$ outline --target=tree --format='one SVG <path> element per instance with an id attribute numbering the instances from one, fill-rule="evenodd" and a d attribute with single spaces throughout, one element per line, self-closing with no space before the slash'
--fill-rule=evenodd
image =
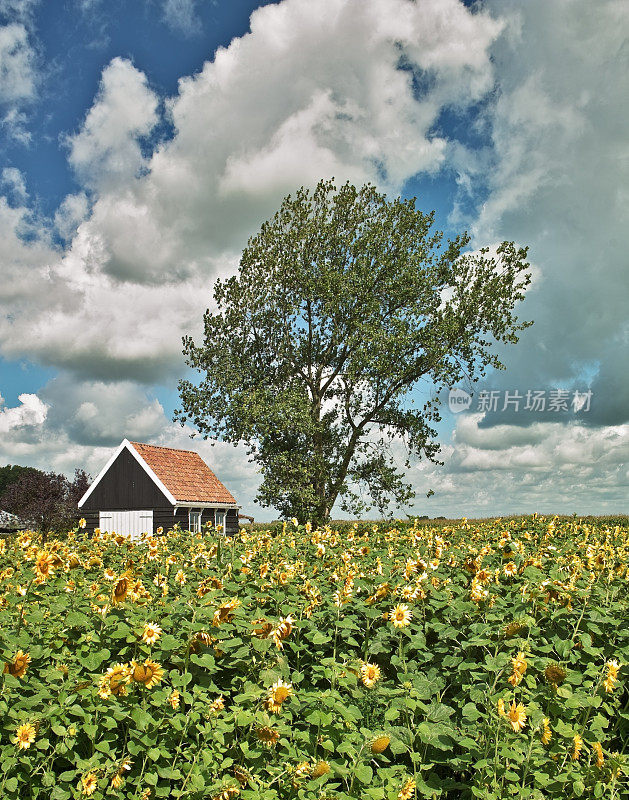
<path id="1" fill-rule="evenodd" d="M 4 467 L 0 467 L 0 497 L 7 487 L 11 484 L 16 482 L 23 475 L 29 472 L 35 472 L 34 468 L 8 464 Z"/>
<path id="2" fill-rule="evenodd" d="M 85 471 L 76 469 L 72 483 L 65 475 L 30 469 L 15 482 L 10 484 L 0 497 L 0 507 L 32 524 L 45 534 L 51 531 L 62 531 L 75 526 L 79 516 L 77 506 L 78 502 L 87 489 L 91 479 Z"/>
<path id="3" fill-rule="evenodd" d="M 484 375 L 487 367 L 504 368 L 492 348 L 495 342 L 517 342 L 517 332 L 532 323 L 520 322 L 513 312 L 530 282 L 526 250 L 504 241 L 492 256 L 488 248 L 466 253 L 470 239 L 466 233 L 444 243 L 443 234 L 432 230 L 434 216 L 415 209 L 415 200 L 389 199 L 369 184 L 358 189 L 348 183 L 337 191 L 332 181 L 321 181 L 313 192 L 303 188 L 285 198 L 278 212 L 250 239 L 242 255 L 238 275 L 215 282 L 213 295 L 218 310 L 204 314 L 204 343 L 197 346 L 189 335 L 182 340 L 187 363 L 203 375 L 198 385 L 186 379 L 178 383 L 182 406 L 174 415 L 182 424 L 189 420 L 205 438 L 245 443 L 263 478 L 257 501 L 299 519 L 325 520 L 338 499 L 342 509 L 357 515 L 375 506 L 382 513 L 392 501 L 401 506 L 415 495 L 396 463 L 393 441 L 404 442 L 406 468 L 412 454 L 437 462 L 439 447 L 432 424 L 440 419 L 437 392 L 465 378 L 471 382 Z M 421 380 L 429 385 L 433 395 L 422 403 L 413 391 Z"/>

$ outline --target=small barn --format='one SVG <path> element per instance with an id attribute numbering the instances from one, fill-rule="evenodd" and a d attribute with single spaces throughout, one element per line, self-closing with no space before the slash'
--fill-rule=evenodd
<path id="1" fill-rule="evenodd" d="M 96 528 L 137 538 L 142 533 L 156 533 L 159 527 L 166 531 L 178 523 L 180 528 L 198 532 L 207 523 L 220 526 L 227 535 L 237 532 L 239 507 L 231 494 L 196 452 L 134 442 L 124 439 L 79 502 L 78 507 L 86 523 L 86 530 L 92 534 Z"/>

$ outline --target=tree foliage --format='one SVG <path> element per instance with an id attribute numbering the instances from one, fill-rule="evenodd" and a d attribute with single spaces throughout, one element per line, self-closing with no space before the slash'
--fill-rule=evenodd
<path id="1" fill-rule="evenodd" d="M 7 487 L 21 478 L 25 474 L 36 471 L 34 468 L 8 464 L 0 468 L 0 495 L 1 497 Z"/>
<path id="2" fill-rule="evenodd" d="M 250 239 L 242 255 L 238 274 L 214 284 L 215 309 L 204 314 L 204 342 L 197 346 L 189 335 L 183 339 L 186 362 L 203 375 L 198 385 L 184 379 L 179 384 L 182 408 L 175 416 L 183 423 L 189 420 L 204 437 L 246 444 L 263 477 L 258 497 L 260 504 L 275 506 L 283 515 L 324 520 L 338 499 L 342 509 L 359 514 L 374 506 L 382 513 L 392 500 L 399 505 L 409 502 L 414 494 L 396 460 L 395 440 L 405 443 L 405 466 L 411 454 L 436 461 L 439 449 L 433 423 L 439 420 L 437 392 L 463 379 L 476 381 L 488 367 L 503 367 L 493 349 L 495 342 L 517 342 L 517 332 L 531 323 L 519 322 L 513 311 L 530 281 L 525 250 L 505 241 L 491 254 L 488 248 L 468 253 L 469 238 L 465 233 L 448 242 L 433 226 L 434 213 L 425 214 L 415 208 L 415 199 L 389 199 L 368 184 L 359 189 L 348 183 L 337 190 L 332 182 L 322 180 L 313 192 L 303 188 L 284 200 L 278 212 Z M 421 381 L 430 389 L 430 398 L 418 403 L 414 390 Z"/>
<path id="3" fill-rule="evenodd" d="M 14 482 L 9 485 L 0 497 L 0 507 L 28 522 L 44 533 L 51 531 L 62 531 L 76 524 L 79 515 L 77 507 L 78 502 L 90 484 L 90 477 L 85 471 L 77 469 L 72 482 L 65 475 L 52 472 L 45 472 L 29 468 Z"/>

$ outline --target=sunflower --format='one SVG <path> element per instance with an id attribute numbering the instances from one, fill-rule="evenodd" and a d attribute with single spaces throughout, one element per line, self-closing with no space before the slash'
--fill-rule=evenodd
<path id="1" fill-rule="evenodd" d="M 31 723 L 25 723 L 17 728 L 15 737 L 11 740 L 21 749 L 28 749 L 36 737 L 36 729 Z"/>
<path id="2" fill-rule="evenodd" d="M 611 693 L 618 682 L 618 673 L 621 666 L 617 660 L 608 660 L 605 665 L 607 672 L 606 677 L 603 683 L 604 688 L 607 693 Z"/>
<path id="3" fill-rule="evenodd" d="M 114 789 L 118 789 L 122 786 L 124 779 L 124 772 L 131 770 L 131 760 L 126 756 L 121 763 L 117 771 L 114 775 L 111 781 L 111 785 Z"/>
<path id="4" fill-rule="evenodd" d="M 600 768 L 604 765 L 604 758 L 601 744 L 598 742 L 594 742 L 592 745 L 592 749 L 596 755 L 596 766 Z"/>
<path id="5" fill-rule="evenodd" d="M 603 682 L 603 686 L 606 693 L 610 693 L 614 691 L 616 680 L 608 675 Z"/>
<path id="6" fill-rule="evenodd" d="M 521 650 L 516 656 L 511 658 L 513 670 L 512 674 L 508 679 L 512 686 L 517 686 L 521 681 L 527 669 L 527 664 L 525 655 Z"/>
<path id="7" fill-rule="evenodd" d="M 527 668 L 527 663 L 525 653 L 521 651 L 519 651 L 516 656 L 511 658 L 513 670 L 524 676 Z"/>
<path id="8" fill-rule="evenodd" d="M 542 721 L 542 731 L 541 740 L 544 745 L 548 745 L 550 743 L 552 736 L 552 732 L 550 726 L 550 720 L 545 716 Z"/>
<path id="9" fill-rule="evenodd" d="M 259 618 L 250 623 L 252 625 L 256 625 L 261 626 L 256 628 L 252 631 L 252 635 L 258 638 L 266 639 L 270 636 L 274 629 L 272 623 L 267 621 L 265 618 Z"/>
<path id="10" fill-rule="evenodd" d="M 371 753 L 375 755 L 383 753 L 386 750 L 390 743 L 390 737 L 384 735 L 378 737 L 372 742 L 370 747 Z"/>
<path id="11" fill-rule="evenodd" d="M 310 776 L 312 771 L 312 766 L 309 762 L 305 761 L 297 764 L 293 776 L 293 788 L 299 788 L 299 784 Z"/>
<path id="12" fill-rule="evenodd" d="M 606 662 L 606 667 L 608 671 L 608 676 L 609 676 L 615 679 L 618 677 L 618 673 L 620 669 L 620 663 L 616 660 L 610 660 Z"/>
<path id="13" fill-rule="evenodd" d="M 217 794 L 212 797 L 212 800 L 231 800 L 231 798 L 236 797 L 240 792 L 240 788 L 232 785 L 227 787 Z"/>
<path id="14" fill-rule="evenodd" d="M 381 674 L 380 668 L 376 665 L 367 662 L 363 662 L 360 667 L 361 679 L 364 685 L 369 688 L 373 687 L 380 678 Z"/>
<path id="15" fill-rule="evenodd" d="M 283 648 L 283 640 L 287 639 L 293 629 L 293 619 L 291 615 L 286 616 L 288 617 L 281 618 L 277 626 L 272 633 L 272 637 L 278 650 Z"/>
<path id="16" fill-rule="evenodd" d="M 247 771 L 243 767 L 236 765 L 233 769 L 234 776 L 238 781 L 241 786 L 245 785 L 248 781 L 250 777 Z"/>
<path id="17" fill-rule="evenodd" d="M 5 663 L 3 672 L 19 678 L 23 677 L 26 672 L 31 660 L 30 654 L 24 653 L 21 649 L 18 650 L 11 663 Z"/>
<path id="18" fill-rule="evenodd" d="M 583 739 L 579 734 L 575 734 L 573 738 L 573 749 L 571 757 L 575 762 L 579 759 L 580 755 L 583 745 Z"/>
<path id="19" fill-rule="evenodd" d="M 142 635 L 142 641 L 149 645 L 153 645 L 159 638 L 162 632 L 161 627 L 154 623 L 145 623 Z"/>
<path id="20" fill-rule="evenodd" d="M 550 685 L 555 689 L 563 683 L 567 675 L 566 670 L 558 664 L 553 662 L 553 663 L 548 664 L 544 671 L 545 678 Z"/>
<path id="21" fill-rule="evenodd" d="M 488 589 L 483 589 L 481 585 L 474 579 L 472 582 L 470 598 L 473 602 L 479 603 L 487 599 L 489 595 Z"/>
<path id="22" fill-rule="evenodd" d="M 330 773 L 330 766 L 328 762 L 324 761 L 320 761 L 315 764 L 312 773 L 312 777 L 317 778 Z"/>
<path id="23" fill-rule="evenodd" d="M 98 693 L 101 698 L 106 699 L 111 695 L 118 696 L 122 696 L 127 694 L 127 685 L 131 678 L 130 670 L 127 664 L 118 663 L 108 668 L 106 672 L 100 679 Z"/>
<path id="24" fill-rule="evenodd" d="M 282 704 L 286 700 L 293 694 L 292 684 L 286 683 L 279 678 L 270 688 L 269 691 L 268 696 L 264 703 L 265 707 L 270 711 L 274 713 L 280 713 Z"/>
<path id="25" fill-rule="evenodd" d="M 180 695 L 179 691 L 175 689 L 170 695 L 167 699 L 167 701 L 171 706 L 175 710 L 179 708 L 180 702 Z"/>
<path id="26" fill-rule="evenodd" d="M 407 780 L 398 794 L 399 800 L 409 800 L 414 795 L 416 788 L 416 782 L 412 779 Z"/>
<path id="27" fill-rule="evenodd" d="M 112 592 L 112 602 L 117 603 L 123 602 L 126 598 L 128 593 L 129 587 L 128 581 L 126 577 L 122 577 L 115 585 Z"/>
<path id="28" fill-rule="evenodd" d="M 412 617 L 412 613 L 406 604 L 399 604 L 389 612 L 389 619 L 396 628 L 400 628 L 407 627 L 410 623 Z"/>
<path id="29" fill-rule="evenodd" d="M 522 630 L 526 627 L 526 623 L 520 620 L 515 620 L 505 625 L 504 630 L 504 634 L 506 638 L 511 638 L 515 636 Z"/>
<path id="30" fill-rule="evenodd" d="M 234 598 L 224 603 L 214 612 L 212 624 L 216 628 L 225 622 L 231 622 L 234 616 L 233 611 L 241 605 L 239 598 Z"/>
<path id="31" fill-rule="evenodd" d="M 210 704 L 210 714 L 216 714 L 220 711 L 224 710 L 224 699 L 222 695 L 215 700 Z"/>
<path id="32" fill-rule="evenodd" d="M 518 732 L 522 730 L 526 724 L 527 716 L 524 705 L 520 703 L 516 705 L 515 701 L 512 701 L 507 713 L 507 717 L 514 731 Z"/>
<path id="33" fill-rule="evenodd" d="M 53 575 L 54 570 L 53 566 L 54 562 L 53 556 L 46 551 L 39 551 L 35 563 L 35 570 L 38 582 L 42 582 Z"/>
<path id="34" fill-rule="evenodd" d="M 143 664 L 133 661 L 131 663 L 131 671 L 133 681 L 143 684 L 147 689 L 151 689 L 163 679 L 164 671 L 158 663 L 148 657 Z"/>
<path id="35" fill-rule="evenodd" d="M 82 794 L 87 796 L 91 796 L 96 790 L 98 786 L 97 782 L 97 778 L 94 772 L 91 771 L 82 777 L 78 788 L 80 789 Z"/>
<path id="36" fill-rule="evenodd" d="M 482 568 L 477 571 L 475 576 L 478 583 L 483 584 L 488 583 L 492 577 L 492 573 L 486 569 Z"/>
<path id="37" fill-rule="evenodd" d="M 255 731 L 257 738 L 265 745 L 271 747 L 275 746 L 280 737 L 279 732 L 267 726 L 259 726 Z"/>

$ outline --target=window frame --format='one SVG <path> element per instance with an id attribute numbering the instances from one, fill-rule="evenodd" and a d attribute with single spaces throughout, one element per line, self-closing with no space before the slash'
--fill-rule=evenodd
<path id="1" fill-rule="evenodd" d="M 203 509 L 199 509 L 189 508 L 189 523 L 188 530 L 193 533 L 200 533 L 202 529 L 202 519 Z M 194 517 L 194 523 L 192 522 Z"/>

